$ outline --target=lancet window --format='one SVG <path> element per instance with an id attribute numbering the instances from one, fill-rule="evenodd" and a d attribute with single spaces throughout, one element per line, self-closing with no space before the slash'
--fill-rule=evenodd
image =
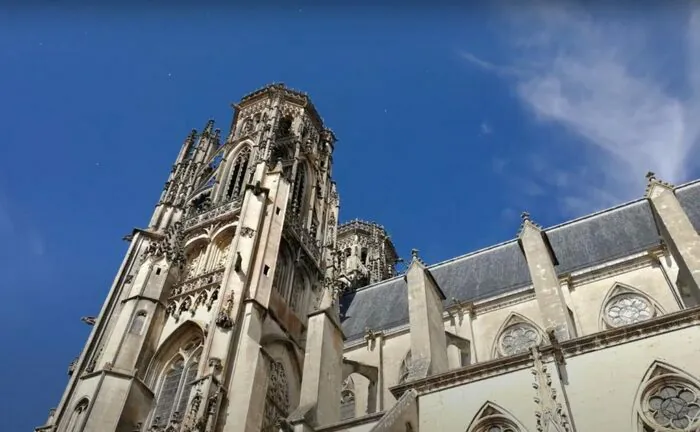
<path id="1" fill-rule="evenodd" d="M 244 147 L 238 154 L 233 162 L 229 178 L 229 182 L 227 187 L 226 196 L 228 199 L 241 195 L 244 187 L 249 164 L 251 151 L 249 147 Z"/>
<path id="2" fill-rule="evenodd" d="M 152 426 L 166 426 L 172 421 L 181 421 L 187 406 L 193 383 L 196 378 L 199 359 L 201 351 L 201 340 L 197 339 L 190 342 L 169 361 L 161 374 L 157 388 L 155 406 L 152 419 Z"/>
<path id="3" fill-rule="evenodd" d="M 134 316 L 129 329 L 129 333 L 139 335 L 141 334 L 144 326 L 147 315 L 146 311 L 140 311 Z"/>
<path id="4" fill-rule="evenodd" d="M 65 432 L 77 432 L 80 430 L 85 419 L 89 403 L 88 399 L 84 398 L 76 405 L 70 417 L 66 427 Z"/>
<path id="5" fill-rule="evenodd" d="M 300 164 L 297 168 L 296 174 L 293 186 L 291 197 L 291 204 L 292 214 L 296 216 L 300 216 L 302 212 L 304 202 L 303 202 L 305 191 L 305 187 L 306 175 L 304 167 Z"/>

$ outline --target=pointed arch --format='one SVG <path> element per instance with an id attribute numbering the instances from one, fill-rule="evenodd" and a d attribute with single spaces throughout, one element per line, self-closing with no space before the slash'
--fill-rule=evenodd
<path id="1" fill-rule="evenodd" d="M 507 356 L 521 354 L 528 351 L 530 347 L 540 345 L 545 340 L 544 333 L 540 327 L 528 318 L 516 312 L 511 312 L 504 321 L 496 334 L 492 348 L 492 358 L 505 357 Z"/>
<path id="2" fill-rule="evenodd" d="M 73 410 L 71 413 L 65 428 L 62 432 L 77 432 L 82 430 L 83 424 L 85 422 L 89 405 L 89 399 L 86 397 L 81 397 L 75 405 Z"/>
<path id="3" fill-rule="evenodd" d="M 650 366 L 645 373 L 639 385 L 633 402 L 634 406 L 632 422 L 634 430 L 640 432 L 663 430 L 669 431 L 696 430 L 700 425 L 700 379 L 662 360 L 656 359 Z"/>
<path id="4" fill-rule="evenodd" d="M 181 347 L 185 347 L 197 339 L 204 341 L 204 326 L 195 320 L 186 320 L 161 342 L 149 364 L 145 382 L 153 389 L 158 374 L 175 354 L 178 353 Z"/>
<path id="5" fill-rule="evenodd" d="M 470 422 L 469 426 L 467 427 L 466 432 L 526 432 L 527 430 L 511 413 L 495 403 L 487 400 L 477 412 Z"/>
<path id="6" fill-rule="evenodd" d="M 637 323 L 648 320 L 665 313 L 662 307 L 652 297 L 640 290 L 632 286 L 618 282 L 615 282 L 608 291 L 601 305 L 599 312 L 599 326 L 601 331 L 609 329 Z"/>
<path id="7" fill-rule="evenodd" d="M 151 364 L 147 376 L 147 381 L 154 393 L 154 402 L 147 423 L 153 426 L 165 426 L 174 420 L 182 420 L 191 395 L 191 391 L 198 372 L 204 339 L 204 335 L 199 325 L 191 321 L 186 321 L 170 335 L 157 351 Z"/>
<path id="8" fill-rule="evenodd" d="M 244 187 L 248 180 L 247 175 L 250 167 L 252 148 L 248 145 L 240 147 L 231 163 L 227 177 L 226 183 L 225 198 L 230 199 L 240 196 L 244 192 Z"/>

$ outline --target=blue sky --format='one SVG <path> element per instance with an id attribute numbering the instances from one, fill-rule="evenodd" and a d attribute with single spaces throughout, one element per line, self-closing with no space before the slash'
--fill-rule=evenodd
<path id="1" fill-rule="evenodd" d="M 541 225 L 555 224 L 644 194 L 644 173 L 651 168 L 667 181 L 684 182 L 699 175 L 694 151 L 700 130 L 700 12 L 679 1 L 670 6 L 612 7 L 598 1 L 595 9 L 535 2 L 524 8 L 498 2 L 489 7 L 446 7 L 437 2 L 432 6 L 366 8 L 295 6 L 228 9 L 214 6 L 176 7 L 149 10 L 58 8 L 9 9 L 0 14 L 0 236 L 0 303 L 1 343 L 5 350 L 0 382 L 16 391 L 0 408 L 3 432 L 26 431 L 42 423 L 64 389 L 68 364 L 80 352 L 90 330 L 78 318 L 98 312 L 128 245 L 120 240 L 136 226 L 145 226 L 183 139 L 192 127 L 201 129 L 210 117 L 226 132 L 231 116 L 230 102 L 274 80 L 309 93 L 327 124 L 338 134 L 334 170 L 341 197 L 341 218 L 374 220 L 386 225 L 403 257 L 415 246 L 430 264 L 515 237 L 521 211 L 528 210 Z"/>

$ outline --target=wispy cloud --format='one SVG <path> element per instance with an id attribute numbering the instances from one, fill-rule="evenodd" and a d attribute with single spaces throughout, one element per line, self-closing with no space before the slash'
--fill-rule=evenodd
<path id="1" fill-rule="evenodd" d="M 675 40 L 679 45 L 666 45 L 657 41 L 657 33 L 662 31 L 654 24 L 657 11 L 649 10 L 631 18 L 616 18 L 608 11 L 585 10 L 570 4 L 540 2 L 538 7 L 526 11 L 522 7 L 510 16 L 511 32 L 507 33 L 515 52 L 513 64 L 500 66 L 472 53 L 460 53 L 471 64 L 507 79 L 523 104 L 539 121 L 558 125 L 577 137 L 566 151 L 573 154 L 568 169 L 562 169 L 561 164 L 540 155 L 540 171 L 547 171 L 547 181 L 564 191 L 562 206 L 570 213 L 580 213 L 599 209 L 642 194 L 645 171 L 653 170 L 663 179 L 673 182 L 686 181 L 695 167 L 690 154 L 700 141 L 700 5 L 686 12 L 669 8 L 662 12 L 676 30 L 681 29 Z M 551 141 L 541 153 L 548 155 L 563 151 L 563 144 Z M 534 165 L 530 174 L 540 178 Z M 523 183 L 531 193 L 532 188 Z"/>
<path id="2" fill-rule="evenodd" d="M 488 123 L 484 122 L 482 122 L 480 126 L 480 130 L 482 135 L 488 135 L 492 133 L 492 129 L 490 125 Z"/>

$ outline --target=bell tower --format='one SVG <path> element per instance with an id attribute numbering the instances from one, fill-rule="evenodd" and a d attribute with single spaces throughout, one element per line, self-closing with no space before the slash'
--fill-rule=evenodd
<path id="1" fill-rule="evenodd" d="M 337 250 L 340 255 L 339 270 L 342 279 L 351 290 L 387 279 L 396 276 L 396 265 L 398 258 L 395 248 L 388 234 L 382 226 L 372 222 L 355 220 L 342 224 L 338 227 L 337 242 Z"/>
<path id="2" fill-rule="evenodd" d="M 224 141 L 211 120 L 201 132 L 193 131 L 186 137 L 147 228 L 134 230 L 126 256 L 81 355 L 73 365 L 70 380 L 59 404 L 39 432 L 156 432 L 205 431 L 246 432 L 274 430 L 278 421 L 287 417 L 298 405 L 309 315 L 318 309 L 320 300 L 329 296 L 324 281 L 335 247 L 339 200 L 332 174 L 333 132 L 326 127 L 307 95 L 275 83 L 247 95 L 236 104 L 230 130 Z"/>

